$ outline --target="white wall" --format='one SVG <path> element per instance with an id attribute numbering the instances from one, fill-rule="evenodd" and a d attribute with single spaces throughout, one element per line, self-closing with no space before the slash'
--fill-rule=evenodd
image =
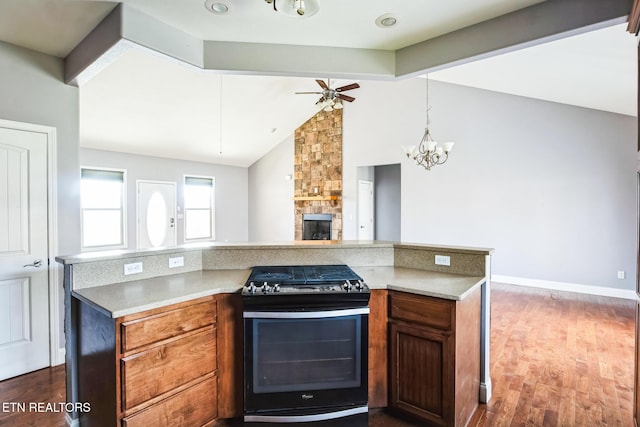
<path id="1" fill-rule="evenodd" d="M 435 139 L 456 141 L 450 162 L 427 172 L 403 157 L 402 145 L 416 144 L 422 136 L 425 119 L 425 80 L 417 78 L 394 83 L 362 82 L 355 102 L 344 109 L 344 212 L 344 239 L 353 239 L 356 235 L 357 167 L 402 162 L 402 241 L 494 247 L 493 273 L 499 275 L 625 289 L 635 288 L 636 217 L 635 206 L 636 118 L 437 82 L 430 81 L 431 130 Z M 626 271 L 626 280 L 617 280 L 616 272 Z"/>
<path id="2" fill-rule="evenodd" d="M 82 148 L 80 152 L 80 166 L 86 166 L 127 169 L 127 199 L 128 249 L 136 249 L 136 180 L 151 180 L 177 182 L 177 204 L 183 209 L 182 199 L 184 175 L 211 176 L 215 178 L 215 233 L 217 241 L 248 241 L 248 198 L 247 191 L 248 185 L 246 168 L 145 156 Z M 177 219 L 177 226 L 178 244 L 184 243 L 183 236 L 183 219 Z"/>
<path id="3" fill-rule="evenodd" d="M 77 253 L 79 249 L 79 200 L 78 149 L 78 88 L 63 84 L 63 60 L 0 42 L 0 118 L 2 119 L 55 127 L 57 139 L 57 202 L 58 214 L 57 218 L 58 238 L 56 253 L 50 255 L 51 261 L 56 256 Z M 64 348 L 63 317 L 64 312 L 62 281 L 61 274 L 58 292 L 60 303 L 59 335 L 61 339 L 60 348 Z M 53 268 L 59 267 L 53 262 Z"/>
<path id="4" fill-rule="evenodd" d="M 397 82 L 362 82 L 355 102 L 345 107 L 343 125 L 343 215 L 345 240 L 357 239 L 357 189 L 358 167 L 401 163 L 402 201 L 402 241 L 489 247 L 495 248 L 492 267 L 494 275 L 630 290 L 635 289 L 636 225 L 636 118 L 438 82 L 430 81 L 431 130 L 436 139 L 456 141 L 450 162 L 428 172 L 411 163 L 403 154 L 402 145 L 416 144 L 423 135 L 425 120 L 425 79 L 416 78 Z M 290 170 L 290 153 L 279 163 L 275 150 L 250 168 L 260 171 L 251 177 L 250 199 L 280 192 L 288 185 L 281 177 Z M 292 218 L 278 223 L 278 228 L 269 231 L 269 240 L 287 240 L 294 227 Z M 290 215 L 293 203 L 284 198 L 271 200 L 270 209 Z M 263 217 L 251 214 L 250 229 L 259 230 L 270 227 Z M 625 271 L 626 279 L 617 280 L 617 271 Z M 256 230 L 251 237 L 263 238 Z"/>
<path id="5" fill-rule="evenodd" d="M 294 137 L 292 135 L 249 167 L 249 241 L 290 241 L 295 239 L 294 222 L 294 204 L 292 199 L 294 194 L 293 166 L 294 156 Z M 284 179 L 290 175 L 292 179 Z"/>

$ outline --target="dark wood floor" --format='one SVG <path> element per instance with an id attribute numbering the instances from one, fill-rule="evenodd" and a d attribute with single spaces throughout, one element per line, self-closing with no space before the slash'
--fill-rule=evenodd
<path id="1" fill-rule="evenodd" d="M 475 423 L 476 427 L 495 426 L 632 426 L 635 314 L 633 301 L 497 284 L 493 284 L 492 299 L 491 369 L 493 385 L 493 397 L 488 405 L 482 406 Z M 64 367 L 58 366 L 0 382 L 0 426 L 65 426 L 64 413 L 9 411 L 9 402 L 65 402 Z M 372 411 L 368 425 L 378 427 L 413 427 L 421 424 L 392 417 L 382 411 Z"/>

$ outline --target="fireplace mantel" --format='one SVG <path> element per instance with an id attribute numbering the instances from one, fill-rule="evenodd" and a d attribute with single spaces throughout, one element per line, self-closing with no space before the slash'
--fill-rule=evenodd
<path id="1" fill-rule="evenodd" d="M 330 201 L 341 200 L 341 196 L 297 196 L 292 198 L 295 201 Z"/>

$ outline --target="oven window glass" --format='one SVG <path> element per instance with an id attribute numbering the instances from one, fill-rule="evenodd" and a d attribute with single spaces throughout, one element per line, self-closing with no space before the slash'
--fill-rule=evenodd
<path id="1" fill-rule="evenodd" d="M 253 393 L 333 389 L 359 387 L 361 379 L 361 315 L 315 319 L 253 319 L 253 373 Z"/>

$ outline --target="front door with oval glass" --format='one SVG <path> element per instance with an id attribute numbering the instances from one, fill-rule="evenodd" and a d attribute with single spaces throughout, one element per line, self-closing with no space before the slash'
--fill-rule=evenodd
<path id="1" fill-rule="evenodd" d="M 137 208 L 137 245 L 138 249 L 174 246 L 176 245 L 176 182 L 142 181 L 140 179 L 137 183 L 137 191 L 138 197 Z"/>

